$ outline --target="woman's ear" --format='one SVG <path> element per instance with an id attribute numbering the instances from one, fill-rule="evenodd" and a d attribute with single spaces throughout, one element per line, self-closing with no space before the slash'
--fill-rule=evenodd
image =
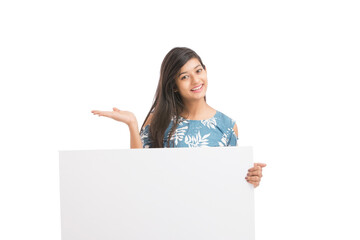
<path id="1" fill-rule="evenodd" d="M 178 88 L 176 84 L 176 82 L 173 87 L 173 91 L 176 92 L 178 92 Z"/>

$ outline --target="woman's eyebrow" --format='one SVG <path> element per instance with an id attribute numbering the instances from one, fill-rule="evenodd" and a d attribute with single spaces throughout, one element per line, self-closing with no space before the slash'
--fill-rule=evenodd
<path id="1" fill-rule="evenodd" d="M 195 67 L 193 68 L 195 69 L 199 66 L 201 66 L 201 64 L 200 64 Z M 183 74 L 188 72 L 183 72 L 178 75 L 179 77 L 182 73 Z"/>

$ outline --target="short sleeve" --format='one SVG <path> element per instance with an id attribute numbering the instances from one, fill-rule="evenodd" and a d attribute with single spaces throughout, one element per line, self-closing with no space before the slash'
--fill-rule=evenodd
<path id="1" fill-rule="evenodd" d="M 146 126 L 142 128 L 140 132 L 140 136 L 143 146 L 143 148 L 150 148 L 150 145 L 149 130 L 150 125 L 146 125 Z"/>
<path id="2" fill-rule="evenodd" d="M 235 121 L 232 121 L 232 127 L 231 127 L 229 135 L 230 135 L 229 140 L 227 146 L 238 146 L 238 138 L 235 133 L 234 129 L 235 123 Z"/>

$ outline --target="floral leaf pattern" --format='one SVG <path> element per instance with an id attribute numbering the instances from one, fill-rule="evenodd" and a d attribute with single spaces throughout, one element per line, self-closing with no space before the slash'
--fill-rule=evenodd
<path id="1" fill-rule="evenodd" d="M 176 117 L 172 117 L 171 121 L 164 134 L 164 146 L 165 148 L 170 140 L 175 144 L 173 146 L 170 142 L 170 147 L 216 147 L 237 146 L 238 139 L 233 128 L 235 123 L 236 122 L 221 112 L 217 111 L 215 115 L 211 118 L 206 120 L 188 120 L 180 116 L 178 123 L 178 125 L 170 139 L 169 138 L 169 134 L 176 119 Z M 149 138 L 149 124 L 140 131 L 141 140 L 145 149 L 151 147 L 151 142 Z"/>
<path id="2" fill-rule="evenodd" d="M 143 148 L 148 148 L 150 147 L 149 134 L 149 125 L 145 126 L 140 132 L 140 136 L 143 146 Z"/>
<path id="3" fill-rule="evenodd" d="M 211 129 L 215 129 L 216 125 L 217 125 L 216 120 L 214 117 L 206 120 L 201 120 L 201 122 L 202 124 L 210 129 L 213 128 Z"/>
<path id="4" fill-rule="evenodd" d="M 231 130 L 233 129 L 229 128 L 228 127 L 227 132 L 223 133 L 221 140 L 219 143 L 219 146 L 224 147 L 224 146 L 228 146 L 229 139 L 231 132 Z"/>
<path id="5" fill-rule="evenodd" d="M 176 129 L 174 133 L 170 139 L 170 140 L 174 140 L 176 146 L 177 144 L 178 146 L 178 142 L 183 140 L 184 136 L 184 133 L 185 135 L 187 128 L 188 130 L 188 126 L 186 126 L 179 128 L 179 127 Z"/>
<path id="6" fill-rule="evenodd" d="M 210 136 L 210 133 L 203 136 L 202 137 L 199 131 L 195 136 L 193 136 L 187 135 L 185 138 L 185 143 L 189 146 L 187 147 L 192 147 L 207 146 L 208 144 L 208 140 L 210 139 L 206 139 Z"/>
<path id="7" fill-rule="evenodd" d="M 227 134 L 224 133 L 222 137 L 220 142 L 218 142 L 220 147 L 223 147 L 227 145 Z"/>

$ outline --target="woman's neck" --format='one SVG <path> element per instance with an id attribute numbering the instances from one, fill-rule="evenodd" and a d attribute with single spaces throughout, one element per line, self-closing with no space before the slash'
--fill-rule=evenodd
<path id="1" fill-rule="evenodd" d="M 211 118 L 216 112 L 216 110 L 211 107 L 206 103 L 204 99 L 203 100 L 195 102 L 187 103 L 185 103 L 185 107 L 183 112 L 180 115 L 186 119 L 193 120 L 202 120 Z"/>

